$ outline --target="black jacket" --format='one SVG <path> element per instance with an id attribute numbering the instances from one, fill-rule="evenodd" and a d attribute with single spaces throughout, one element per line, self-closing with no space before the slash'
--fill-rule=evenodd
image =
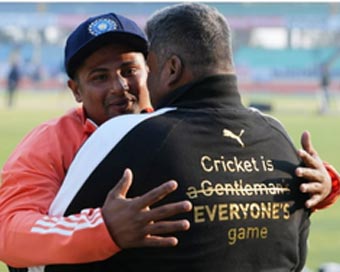
<path id="1" fill-rule="evenodd" d="M 162 107 L 175 107 L 173 109 L 132 125 L 130 131 L 112 147 L 108 147 L 108 153 L 90 175 L 75 196 L 66 210 L 66 215 L 78 212 L 83 208 L 101 206 L 108 192 L 120 178 L 126 166 L 131 168 L 134 174 L 134 182 L 128 196 L 139 195 L 167 180 L 176 179 L 180 185 L 178 190 L 165 199 L 162 203 L 190 198 L 194 207 L 191 213 L 176 218 L 189 218 L 192 228 L 186 232 L 176 234 L 180 242 L 178 246 L 173 248 L 138 249 L 124 250 L 106 261 L 78 266 L 49 266 L 44 271 L 92 271 L 96 272 L 137 271 L 229 272 L 234 271 L 256 272 L 263 271 L 301 271 L 306 260 L 306 241 L 309 230 L 309 211 L 304 208 L 306 196 L 300 193 L 298 187 L 302 181 L 294 175 L 295 168 L 301 163 L 294 147 L 281 124 L 276 120 L 255 110 L 243 106 L 237 88 L 236 76 L 231 75 L 215 75 L 177 90 L 171 96 L 166 98 Z M 97 131 L 104 130 L 108 126 L 117 124 L 114 118 Z M 91 138 L 96 139 L 96 131 Z"/>

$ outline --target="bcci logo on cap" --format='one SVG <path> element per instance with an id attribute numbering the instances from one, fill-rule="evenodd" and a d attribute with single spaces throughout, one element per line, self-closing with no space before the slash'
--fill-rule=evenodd
<path id="1" fill-rule="evenodd" d="M 97 19 L 90 24 L 88 28 L 90 34 L 94 35 L 92 36 L 97 36 L 107 32 L 116 30 L 118 26 L 118 25 L 114 20 L 106 18 L 99 18 L 101 19 Z"/>

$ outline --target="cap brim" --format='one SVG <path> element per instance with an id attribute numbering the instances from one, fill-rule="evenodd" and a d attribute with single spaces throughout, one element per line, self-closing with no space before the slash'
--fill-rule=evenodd
<path id="1" fill-rule="evenodd" d="M 125 45 L 138 52 L 143 53 L 146 57 L 148 50 L 148 46 L 147 41 L 140 37 L 136 35 L 130 33 L 122 32 L 114 31 L 116 32 L 108 32 L 99 36 L 95 37 L 91 40 L 76 53 L 69 61 L 67 67 L 67 71 L 68 75 L 72 78 L 76 69 L 83 63 L 85 59 L 91 55 L 94 52 L 100 48 L 108 44 L 120 44 Z"/>

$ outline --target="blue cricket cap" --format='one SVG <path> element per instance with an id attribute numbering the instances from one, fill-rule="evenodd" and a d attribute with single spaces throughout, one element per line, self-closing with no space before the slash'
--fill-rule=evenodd
<path id="1" fill-rule="evenodd" d="M 146 56 L 148 49 L 148 41 L 143 31 L 139 28 L 135 22 L 123 16 L 112 13 L 109 13 L 89 18 L 78 26 L 70 35 L 67 40 L 65 48 L 65 68 L 67 73 L 70 78 L 73 78 L 76 69 L 82 64 L 84 60 L 101 47 L 107 44 L 112 43 L 126 44 L 132 49 L 142 53 Z"/>

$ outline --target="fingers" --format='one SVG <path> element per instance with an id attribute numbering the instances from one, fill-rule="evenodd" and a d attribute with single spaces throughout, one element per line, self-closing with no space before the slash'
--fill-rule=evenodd
<path id="1" fill-rule="evenodd" d="M 317 194 L 319 194 L 321 192 L 322 184 L 319 182 L 313 182 L 309 183 L 302 183 L 300 186 L 300 191 L 304 193 L 308 193 L 312 195 Z"/>
<path id="2" fill-rule="evenodd" d="M 309 168 L 302 167 L 298 167 L 295 172 L 297 176 L 306 179 L 308 183 L 302 183 L 300 186 L 300 192 L 309 194 L 310 198 L 304 203 L 307 208 L 312 208 L 324 200 L 331 191 L 331 180 L 328 173 L 325 169 L 324 165 L 313 158 L 314 159 L 306 162 Z"/>
<path id="3" fill-rule="evenodd" d="M 148 207 L 161 200 L 174 191 L 178 188 L 178 184 L 175 180 L 170 180 L 151 190 L 139 197 L 134 198 L 133 204 L 136 209 L 144 209 Z M 111 198 L 116 198 L 122 195 L 125 199 L 127 193 L 131 186 L 133 178 L 133 175 L 131 170 L 127 168 L 124 172 L 123 176 L 116 185 L 110 192 L 109 194 Z M 179 210 L 185 209 L 185 211 L 190 210 L 191 204 L 188 200 L 184 203 L 177 204 L 182 208 Z M 172 207 L 170 210 L 174 210 Z"/>
<path id="4" fill-rule="evenodd" d="M 309 131 L 304 131 L 301 136 L 301 144 L 302 148 L 312 156 L 317 154 L 312 144 L 311 137 L 311 133 L 310 135 Z"/>
<path id="5" fill-rule="evenodd" d="M 164 198 L 169 194 L 176 190 L 178 186 L 177 182 L 172 180 L 164 183 L 141 196 L 137 196 L 133 198 L 125 198 L 133 180 L 133 176 L 130 169 L 126 169 L 121 179 L 110 192 L 102 208 L 103 217 L 106 225 L 113 239 L 121 248 L 148 247 L 152 246 L 157 247 L 166 247 L 178 245 L 178 241 L 176 237 L 171 236 L 171 233 L 189 230 L 190 224 L 188 220 L 182 219 L 170 218 L 176 215 L 188 212 L 192 210 L 192 206 L 191 202 L 186 200 L 170 203 L 155 207 L 150 207 Z"/>
<path id="6" fill-rule="evenodd" d="M 170 221 L 161 221 L 150 224 L 145 228 L 146 232 L 147 233 L 151 235 L 160 235 L 164 234 L 177 232 L 184 231 L 188 230 L 190 228 L 190 224 L 188 220 L 182 219 L 184 220 Z"/>
<path id="7" fill-rule="evenodd" d="M 184 200 L 186 201 L 183 201 L 167 204 L 151 209 L 146 213 L 146 217 L 145 219 L 150 222 L 151 221 L 159 221 L 166 218 L 182 213 L 184 213 L 188 212 L 192 210 L 192 205 L 190 201 Z"/>
<path id="8" fill-rule="evenodd" d="M 165 237 L 153 236 L 149 236 L 145 238 L 139 246 L 140 247 L 172 247 L 177 245 L 178 243 L 178 239 L 175 237 Z"/>
<path id="9" fill-rule="evenodd" d="M 295 174 L 299 177 L 306 179 L 310 182 L 314 181 L 318 181 L 321 182 L 324 178 L 324 173 L 318 169 L 316 168 L 299 167 L 295 169 Z M 309 167 L 312 167 L 310 164 Z"/>
<path id="10" fill-rule="evenodd" d="M 310 183 L 304 183 L 300 185 L 300 191 L 303 193 L 305 193 L 309 194 L 310 198 L 305 202 L 305 206 L 308 208 L 311 208 L 315 206 L 324 199 L 327 194 L 326 190 L 327 189 L 322 187 L 324 186 L 322 183 L 318 182 L 312 182 Z"/>
<path id="11" fill-rule="evenodd" d="M 189 230 L 190 226 L 190 222 L 187 220 L 179 220 L 175 221 L 163 221 L 159 222 L 149 225 L 150 231 L 150 233 L 157 234 L 161 234 L 175 232 L 184 231 Z"/>
<path id="12" fill-rule="evenodd" d="M 190 228 L 190 224 L 188 220 L 179 220 L 177 221 L 163 221 L 150 224 L 144 229 L 148 234 L 141 243 L 140 246 L 145 247 L 170 247 L 178 245 L 178 238 L 170 236 L 163 237 L 158 235 L 166 234 L 171 233 L 188 230 Z"/>
<path id="13" fill-rule="evenodd" d="M 305 203 L 306 208 L 311 208 L 315 206 L 320 202 L 321 202 L 323 198 L 319 195 L 314 195 L 309 199 L 308 199 Z"/>
<path id="14" fill-rule="evenodd" d="M 109 193 L 110 197 L 116 198 L 120 196 L 122 196 L 125 198 L 128 191 L 131 186 L 133 178 L 133 175 L 131 170 L 129 169 L 125 169 L 125 170 L 122 177 L 112 190 Z"/>
<path id="15" fill-rule="evenodd" d="M 178 185 L 177 181 L 171 180 L 170 180 L 153 189 L 149 191 L 143 195 L 135 199 L 134 200 L 134 206 L 135 204 L 137 209 L 142 209 L 146 207 L 150 206 L 166 197 L 168 195 L 177 189 Z"/>
<path id="16" fill-rule="evenodd" d="M 146 229 L 147 233 L 151 235 L 147 235 L 144 240 L 142 244 L 142 246 L 153 247 L 163 247 L 176 246 L 178 243 L 178 239 L 175 237 L 169 236 L 171 237 L 167 237 L 157 236 L 159 235 L 178 232 L 181 231 L 185 231 L 189 229 L 190 228 L 190 224 L 188 220 L 180 220 L 176 221 L 165 221 L 157 222 L 153 224 L 149 224 Z"/>
<path id="17" fill-rule="evenodd" d="M 300 187 L 300 190 L 303 192 L 309 192 L 310 197 L 305 203 L 306 208 L 311 208 L 315 206 L 319 203 L 324 199 L 324 197 L 321 193 L 320 195 L 319 192 L 321 190 L 313 189 L 312 185 L 311 187 L 302 186 L 305 188 Z M 307 185 L 305 184 L 304 184 L 302 185 Z"/>
<path id="18" fill-rule="evenodd" d="M 311 155 L 304 150 L 298 150 L 297 152 L 299 157 L 301 158 L 306 166 L 314 168 L 319 168 L 322 163 L 321 159 L 319 157 L 315 152 L 314 155 Z"/>

